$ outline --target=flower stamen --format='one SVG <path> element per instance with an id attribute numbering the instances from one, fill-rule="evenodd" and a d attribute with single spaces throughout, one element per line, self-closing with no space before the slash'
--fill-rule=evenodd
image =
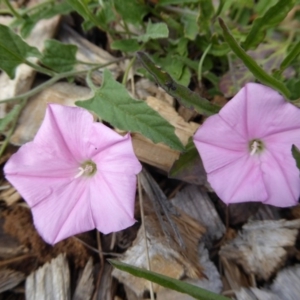
<path id="1" fill-rule="evenodd" d="M 262 141 L 257 139 L 253 139 L 255 140 L 250 141 L 249 146 L 250 155 L 252 156 L 259 153 L 263 151 L 264 147 L 264 145 Z"/>
<path id="2" fill-rule="evenodd" d="M 251 145 L 250 147 L 251 149 L 250 155 L 252 156 L 257 152 L 258 148 L 258 142 L 256 141 L 254 141 Z"/>
<path id="3" fill-rule="evenodd" d="M 82 176 L 89 177 L 93 176 L 96 172 L 97 170 L 97 166 L 94 162 L 89 160 L 89 161 L 84 162 L 78 169 L 80 171 L 75 175 L 74 179 L 78 178 Z"/>

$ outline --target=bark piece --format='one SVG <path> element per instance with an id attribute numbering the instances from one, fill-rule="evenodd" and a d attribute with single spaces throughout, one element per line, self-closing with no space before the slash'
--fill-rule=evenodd
<path id="1" fill-rule="evenodd" d="M 93 261 L 91 257 L 90 257 L 78 281 L 75 291 L 74 295 L 71 300 L 87 300 L 91 299 L 94 287 L 93 265 Z"/>
<path id="2" fill-rule="evenodd" d="M 278 273 L 276 278 L 274 282 L 271 286 L 271 291 L 279 297 L 279 299 L 284 300 L 295 300 L 299 299 L 300 291 L 300 266 L 299 264 L 295 265 L 296 266 L 286 268 L 282 270 Z"/>
<path id="3" fill-rule="evenodd" d="M 195 258 L 191 259 L 192 253 L 186 253 L 183 249 L 179 249 L 177 244 L 173 241 L 168 242 L 165 237 L 153 211 L 151 215 L 147 214 L 145 217 L 146 235 L 147 237 L 151 270 L 174 278 L 179 279 L 185 276 L 192 278 L 198 278 L 202 277 L 202 268 Z M 177 224 L 182 236 L 185 240 L 186 250 L 195 251 L 197 256 L 197 242 L 204 231 L 199 225 L 186 215 L 182 214 L 177 220 Z M 138 267 L 147 269 L 147 263 L 143 229 L 141 227 L 138 232 L 136 239 L 133 243 L 132 247 L 127 250 L 122 258 L 118 260 Z M 149 282 L 143 279 L 135 277 L 127 273 L 114 269 L 112 275 L 133 291 L 140 298 L 146 290 L 149 290 Z M 156 284 L 153 284 L 154 292 L 158 292 L 163 288 Z"/>
<path id="4" fill-rule="evenodd" d="M 4 292 L 4 291 L 12 289 L 25 279 L 25 275 L 23 273 L 16 271 L 15 271 L 8 269 L 4 269 L 0 270 L 0 293 Z"/>
<path id="5" fill-rule="evenodd" d="M 205 244 L 208 248 L 212 247 L 214 241 L 220 239 L 224 235 L 225 231 L 225 227 L 220 218 L 213 204 L 205 191 L 201 187 L 194 185 L 188 185 L 177 194 L 171 201 L 173 205 L 179 208 L 186 213 L 192 217 L 197 220 L 206 227 L 206 232 L 203 237 Z"/>
<path id="6" fill-rule="evenodd" d="M 32 273 L 27 277 L 25 287 L 26 300 L 38 300 L 42 299 L 49 300 L 55 299 L 56 300 L 66 300 L 70 299 L 70 273 L 68 263 L 64 254 L 60 254 L 57 258 L 51 260 L 51 262 L 44 265 L 36 271 Z"/>
<path id="7" fill-rule="evenodd" d="M 62 83 L 57 83 L 34 96 L 30 98 L 26 106 L 23 110 L 19 118 L 17 127 L 15 131 L 10 140 L 11 143 L 15 145 L 21 145 L 27 142 L 32 140 L 37 132 L 44 118 L 45 113 L 46 109 L 47 103 L 56 103 L 71 106 L 75 106 L 75 101 L 89 98 L 91 95 L 90 89 L 83 87 L 78 86 L 64 82 L 60 82 Z"/>
<path id="8" fill-rule="evenodd" d="M 223 257 L 242 266 L 244 270 L 247 274 L 254 274 L 260 279 L 268 280 L 273 273 L 284 263 L 287 256 L 287 251 L 283 248 L 290 246 L 294 246 L 300 225 L 300 220 L 287 221 L 285 220 L 273 221 L 258 221 L 246 224 L 243 228 L 238 237 L 222 247 L 219 254 Z"/>
<path id="9" fill-rule="evenodd" d="M 257 288 L 251 288 L 249 289 L 243 288 L 236 292 L 235 293 L 237 300 L 282 300 L 284 299 L 277 296 L 277 295 L 271 292 L 266 290 L 262 290 Z M 292 298 L 289 298 L 289 300 L 293 300 Z M 294 300 L 295 300 L 299 298 L 295 298 Z"/>
<path id="10" fill-rule="evenodd" d="M 104 269 L 101 277 L 101 281 L 97 292 L 97 300 L 109 300 L 113 299 L 113 289 L 115 286 L 114 281 L 115 281 L 112 276 L 113 267 L 110 264 L 106 263 L 104 265 Z"/>

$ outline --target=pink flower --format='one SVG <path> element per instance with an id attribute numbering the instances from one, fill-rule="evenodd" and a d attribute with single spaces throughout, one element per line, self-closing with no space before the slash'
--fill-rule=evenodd
<path id="1" fill-rule="evenodd" d="M 46 242 L 53 244 L 72 235 L 96 228 L 105 234 L 124 229 L 135 223 L 134 214 L 134 206 L 136 186 L 136 174 L 141 171 L 141 166 L 133 151 L 130 135 L 121 136 L 101 123 L 95 123 L 91 114 L 83 109 L 75 107 L 68 107 L 50 103 L 47 108 L 45 118 L 34 140 L 22 146 L 17 153 L 12 156 L 5 166 L 6 177 L 17 189 L 31 208 L 35 225 L 40 234 Z"/>
<path id="2" fill-rule="evenodd" d="M 292 145 L 300 146 L 300 110 L 293 105 L 285 101 L 280 94 L 268 87 L 259 84 L 249 83 L 237 93 L 235 97 L 217 114 L 208 118 L 195 134 L 194 141 L 203 161 L 204 166 L 208 176 L 208 180 L 212 187 L 221 199 L 227 204 L 250 201 L 258 201 L 280 207 L 292 206 L 297 204 L 300 192 L 300 185 L 299 172 L 291 152 Z"/>

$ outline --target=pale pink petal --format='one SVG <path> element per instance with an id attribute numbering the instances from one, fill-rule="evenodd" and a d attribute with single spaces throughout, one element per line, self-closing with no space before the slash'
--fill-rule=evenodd
<path id="1" fill-rule="evenodd" d="M 278 132 L 270 135 L 263 138 L 263 141 L 268 149 L 273 149 L 270 151 L 274 151 L 276 152 L 279 146 L 282 150 L 282 147 L 284 147 L 287 154 L 290 155 L 292 146 L 293 144 L 300 148 L 300 128 L 295 128 L 297 129 L 293 129 L 285 131 Z M 299 118 L 300 120 L 300 116 L 299 114 Z M 299 113 L 300 115 L 300 110 Z"/>
<path id="2" fill-rule="evenodd" d="M 90 200 L 89 186 L 91 182 L 90 178 L 79 178 L 59 187 L 55 189 L 42 201 L 31 208 L 33 214 L 34 224 L 40 234 L 45 241 L 50 244 L 54 244 L 68 237 L 82 232 L 90 230 L 95 228 L 91 211 Z"/>
<path id="3" fill-rule="evenodd" d="M 49 196 L 53 191 L 70 182 L 78 172 L 78 165 L 71 161 L 58 159 L 54 153 L 47 152 L 43 147 L 38 147 L 33 141 L 24 145 L 9 159 L 4 168 L 5 176 L 17 189 L 22 196 L 30 206 L 35 205 Z"/>
<path id="4" fill-rule="evenodd" d="M 134 153 L 131 140 L 131 137 L 128 133 L 125 137 L 119 136 L 119 141 L 116 141 L 108 147 L 107 147 L 94 156 L 93 159 L 97 164 L 99 172 L 105 173 L 108 172 L 113 172 L 127 174 L 131 175 L 133 174 L 137 174 L 141 171 L 142 167 L 140 163 L 136 157 Z"/>
<path id="5" fill-rule="evenodd" d="M 93 117 L 89 112 L 81 108 L 64 106 L 56 104 L 48 104 L 44 120 L 34 140 L 35 143 L 42 147 L 47 151 L 56 155 L 57 159 L 61 159 L 69 161 L 74 161 L 81 162 L 89 157 L 90 148 L 94 146 L 90 144 L 90 139 L 93 122 Z"/>
<path id="6" fill-rule="evenodd" d="M 248 146 L 249 148 L 248 142 L 245 138 L 240 136 L 237 132 L 233 131 L 218 115 L 214 115 L 206 120 L 203 124 L 197 131 L 194 136 L 194 142 L 198 150 L 203 161 L 204 167 L 207 172 L 211 172 L 219 168 L 221 168 L 241 157 L 247 153 L 249 153 Z"/>
<path id="7" fill-rule="evenodd" d="M 260 162 L 258 158 L 245 154 L 244 156 L 224 167 L 210 173 L 208 173 L 208 181 L 222 201 L 227 204 L 232 203 L 256 201 L 265 201 L 268 197 L 268 195 L 264 184 L 260 167 Z"/>
<path id="8" fill-rule="evenodd" d="M 237 94 L 220 112 L 220 116 L 235 130 L 236 130 L 242 134 L 244 132 L 249 139 L 260 138 L 279 132 L 281 132 L 297 128 L 300 129 L 299 109 L 286 101 L 284 99 L 278 92 L 266 86 L 254 83 L 247 83 Z"/>
<path id="9" fill-rule="evenodd" d="M 94 221 L 98 230 L 105 234 L 125 229 L 135 223 L 134 214 L 134 208 L 136 185 L 136 175 L 112 173 L 106 172 L 107 173 L 98 172 L 95 177 L 94 183 L 91 187 L 91 191 L 90 195 L 91 199 L 91 207 Z"/>
<path id="10" fill-rule="evenodd" d="M 286 147 L 282 146 L 283 147 L 278 146 L 276 150 L 271 152 L 267 150 L 263 152 L 260 159 L 262 163 L 261 164 L 261 169 L 263 173 L 263 180 L 265 184 L 269 196 L 265 204 L 270 204 L 275 206 L 284 207 L 292 206 L 297 204 L 300 193 L 300 182 L 299 171 L 296 166 L 295 161 L 291 154 L 286 152 Z"/>

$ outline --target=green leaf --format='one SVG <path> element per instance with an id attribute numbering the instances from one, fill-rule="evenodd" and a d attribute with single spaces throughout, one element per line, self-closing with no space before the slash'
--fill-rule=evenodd
<path id="1" fill-rule="evenodd" d="M 223 31 L 224 38 L 233 52 L 243 61 L 246 66 L 252 73 L 261 83 L 271 87 L 276 90 L 283 94 L 288 99 L 290 95 L 289 91 L 283 83 L 268 74 L 249 56 L 238 44 L 221 18 L 219 18 L 219 22 L 221 27 Z"/>
<path id="2" fill-rule="evenodd" d="M 0 132 L 2 133 L 6 130 L 8 126 L 18 115 L 20 111 L 20 105 L 15 105 L 11 111 L 3 118 L 0 119 Z"/>
<path id="3" fill-rule="evenodd" d="M 76 58 L 77 46 L 69 44 L 64 44 L 58 41 L 54 40 L 45 40 L 45 49 L 42 56 L 41 61 L 44 65 L 48 67 L 57 72 L 64 72 L 71 71 L 76 63 Z"/>
<path id="4" fill-rule="evenodd" d="M 201 97 L 197 94 L 186 87 L 181 85 L 174 81 L 172 77 L 167 73 L 163 71 L 157 66 L 153 62 L 145 53 L 141 52 L 137 52 L 137 55 L 146 69 L 154 78 L 161 87 L 169 94 L 174 97 L 186 107 L 190 109 L 194 109 L 201 114 L 207 115 L 208 116 L 217 113 L 221 108 L 211 103 L 206 99 Z"/>
<path id="5" fill-rule="evenodd" d="M 171 125 L 155 111 L 151 108 L 143 101 L 136 100 L 130 97 L 125 87 L 116 81 L 114 79 L 111 73 L 105 69 L 103 82 L 101 88 L 95 90 L 95 95 L 91 99 L 83 101 L 77 101 L 76 105 L 87 109 L 94 112 L 102 119 L 108 122 L 117 128 L 128 131 L 138 132 L 150 139 L 155 143 L 162 142 L 174 149 L 181 151 L 184 149 L 182 144 L 174 132 L 175 128 Z"/>
<path id="6" fill-rule="evenodd" d="M 25 62 L 27 57 L 39 57 L 40 53 L 37 48 L 29 46 L 28 44 L 21 39 L 21 37 L 16 34 L 8 27 L 0 24 L 0 68 L 6 72 L 11 79 L 13 79 L 15 75 L 15 71 L 17 66 Z"/>
<path id="7" fill-rule="evenodd" d="M 251 48 L 255 48 L 264 38 L 266 29 L 275 27 L 286 17 L 289 12 L 295 5 L 295 0 L 279 0 L 276 4 L 266 11 L 264 15 L 255 19 L 252 26 L 250 31 L 245 41 L 242 45 L 245 50 L 247 50 Z"/>
<path id="8" fill-rule="evenodd" d="M 150 271 L 123 263 L 116 260 L 109 259 L 108 261 L 116 268 L 126 272 L 134 276 L 145 279 L 158 284 L 164 287 L 177 291 L 181 293 L 188 294 L 196 299 L 203 300 L 229 300 L 229 298 L 214 293 L 196 286 L 173 278 L 154 272 Z"/>
<path id="9" fill-rule="evenodd" d="M 142 21 L 145 15 L 148 13 L 149 9 L 146 5 L 137 0 L 125 0 L 127 1 L 121 0 L 114 0 L 115 9 L 121 16 L 125 22 L 128 22 L 135 25 L 139 25 Z"/>
<path id="10" fill-rule="evenodd" d="M 196 148 L 191 137 L 189 140 L 184 152 L 180 156 L 174 163 L 170 170 L 168 175 L 169 177 L 184 181 L 192 184 L 201 185 L 205 184 L 206 180 L 206 173 L 204 169 L 202 161 Z"/>
<path id="11" fill-rule="evenodd" d="M 294 102 L 293 100 L 296 100 L 299 104 L 300 94 L 300 88 L 299 90 L 300 83 L 300 79 L 298 78 L 290 78 L 286 83 L 287 88 L 288 88 L 291 93 L 290 100 L 292 100 L 295 105 L 295 101 Z M 297 105 L 298 107 L 300 106 L 298 105 Z"/>
<path id="12" fill-rule="evenodd" d="M 111 49 L 118 50 L 125 52 L 134 52 L 138 50 L 139 50 L 140 46 L 136 39 L 125 39 L 127 40 L 122 40 L 114 41 L 111 45 Z"/>
<path id="13" fill-rule="evenodd" d="M 281 72 L 287 68 L 294 60 L 295 59 L 297 58 L 300 53 L 300 41 L 298 41 L 292 48 L 288 55 L 285 58 L 282 62 L 280 66 L 280 70 Z"/>
<path id="14" fill-rule="evenodd" d="M 206 33 L 206 32 L 210 33 L 211 20 L 212 20 L 214 13 L 214 7 L 211 0 L 200 0 L 200 6 L 201 12 L 199 20 L 199 25 L 201 32 Z"/>
<path id="15" fill-rule="evenodd" d="M 225 97 L 231 97 L 235 95 L 246 83 L 256 81 L 254 76 L 245 65 L 241 59 L 234 57 L 233 56 L 231 64 L 231 68 L 226 73 L 222 75 L 219 86 L 221 90 Z M 279 68 L 280 65 L 285 55 L 285 50 L 281 48 L 282 44 L 276 41 L 271 41 L 268 43 L 263 43 L 258 46 L 255 50 L 250 50 L 246 52 L 265 72 L 270 73 Z M 295 70 L 289 66 L 282 74 L 285 80 L 286 79 L 295 77 Z M 285 84 L 291 93 L 291 90 L 286 82 Z"/>
<path id="16" fill-rule="evenodd" d="M 57 15 L 65 15 L 71 12 L 72 11 L 72 7 L 66 2 L 61 2 L 57 3 L 51 2 L 50 3 L 40 6 L 38 6 L 35 10 L 34 6 L 30 11 L 30 13 L 26 15 L 23 19 L 18 19 L 11 24 L 12 27 L 21 25 L 20 26 L 20 33 L 22 37 L 26 38 L 30 33 L 37 23 L 39 21 L 43 19 L 49 19 Z"/>
<path id="17" fill-rule="evenodd" d="M 101 9 L 97 12 L 97 19 L 98 19 L 102 29 L 106 31 L 109 31 L 109 25 L 111 22 L 116 20 L 116 16 L 114 12 L 114 10 L 113 1 L 106 1 L 104 2 L 102 1 Z"/>
<path id="18" fill-rule="evenodd" d="M 145 34 L 138 37 L 138 40 L 142 42 L 147 42 L 152 39 L 168 38 L 169 32 L 167 25 L 164 23 L 157 23 L 153 24 L 150 22 L 148 22 Z"/>
<path id="19" fill-rule="evenodd" d="M 198 0 L 160 0 L 157 5 L 158 6 L 164 6 L 178 4 L 180 5 L 192 3 L 197 3 L 200 1 Z"/>
<path id="20" fill-rule="evenodd" d="M 196 37 L 199 32 L 199 28 L 198 21 L 200 15 L 200 11 L 198 11 L 198 14 L 183 14 L 181 20 L 184 26 L 184 37 L 185 37 L 191 40 L 195 40 Z"/>
<path id="21" fill-rule="evenodd" d="M 96 25 L 97 26 L 101 27 L 102 24 L 101 23 L 89 9 L 87 1 L 83 0 L 66 0 L 73 9 L 84 18 L 85 22 L 84 21 L 85 27 L 86 30 L 89 27 L 88 24 L 92 23 Z"/>
<path id="22" fill-rule="evenodd" d="M 298 148 L 294 145 L 292 145 L 292 150 L 291 148 L 292 154 L 296 162 L 297 167 L 300 171 L 300 152 Z"/>

